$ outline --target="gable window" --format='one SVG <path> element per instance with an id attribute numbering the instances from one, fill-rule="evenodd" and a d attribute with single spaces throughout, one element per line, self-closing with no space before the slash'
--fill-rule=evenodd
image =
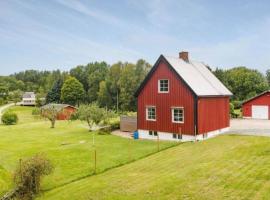
<path id="1" fill-rule="evenodd" d="M 175 107 L 173 108 L 172 109 L 172 122 L 175 123 L 184 123 L 184 109 L 181 107 Z"/>
<path id="2" fill-rule="evenodd" d="M 152 106 L 150 106 L 146 108 L 146 119 L 150 121 L 156 121 L 156 107 Z"/>
<path id="3" fill-rule="evenodd" d="M 162 79 L 158 81 L 158 92 L 161 93 L 168 93 L 169 91 L 169 80 L 167 79 Z"/>

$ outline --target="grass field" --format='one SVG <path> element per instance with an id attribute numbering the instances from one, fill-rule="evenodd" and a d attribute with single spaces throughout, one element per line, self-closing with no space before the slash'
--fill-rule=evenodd
<path id="1" fill-rule="evenodd" d="M 10 126 L 0 125 L 0 196 L 12 187 L 12 174 L 20 158 L 24 158 L 37 153 L 45 153 L 52 162 L 55 167 L 54 173 L 44 179 L 42 186 L 43 190 L 51 189 L 94 174 L 94 147 L 97 151 L 97 174 L 106 170 L 124 164 L 151 154 L 157 152 L 157 146 L 155 142 L 151 141 L 138 141 L 126 139 L 111 135 L 95 135 L 95 148 L 92 144 L 93 134 L 89 133 L 85 124 L 80 122 L 57 122 L 55 130 L 50 128 L 50 123 L 41 119 L 35 119 L 31 114 L 32 108 L 28 107 L 14 107 L 10 109 L 19 114 L 19 125 Z M 177 144 L 176 143 L 168 142 L 160 142 L 160 148 L 163 149 Z"/>
<path id="2" fill-rule="evenodd" d="M 173 199 L 220 200 L 224 199 L 239 200 L 253 200 L 270 199 L 270 139 L 265 137 L 237 136 L 228 135 L 217 137 L 206 141 L 194 143 L 186 143 L 166 150 L 151 156 L 121 167 L 110 170 L 104 173 L 81 180 L 45 193 L 40 199 L 57 200 L 72 199 L 76 200 L 105 199 L 113 199 L 117 200 L 122 199 Z"/>

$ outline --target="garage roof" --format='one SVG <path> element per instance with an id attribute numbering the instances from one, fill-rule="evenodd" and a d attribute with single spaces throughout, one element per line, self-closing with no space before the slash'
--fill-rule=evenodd
<path id="1" fill-rule="evenodd" d="M 266 91 L 261 93 L 251 98 L 244 101 L 243 102 L 242 104 L 244 104 L 252 100 L 264 95 L 268 93 L 270 93 L 270 90 L 268 90 Z"/>

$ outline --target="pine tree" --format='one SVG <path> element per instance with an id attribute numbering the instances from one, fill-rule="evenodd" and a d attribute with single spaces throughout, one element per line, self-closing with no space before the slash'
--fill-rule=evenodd
<path id="1" fill-rule="evenodd" d="M 46 101 L 47 105 L 49 103 L 60 103 L 61 101 L 61 89 L 63 84 L 62 79 L 61 81 L 60 79 L 56 81 L 51 89 L 48 93 L 46 97 Z"/>

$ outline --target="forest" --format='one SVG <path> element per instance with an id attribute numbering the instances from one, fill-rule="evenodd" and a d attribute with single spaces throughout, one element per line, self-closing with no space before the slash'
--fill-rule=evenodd
<path id="1" fill-rule="evenodd" d="M 128 111 L 136 111 L 136 101 L 134 94 L 136 90 L 147 74 L 152 66 L 146 61 L 140 58 L 136 63 L 120 62 L 110 65 L 105 62 L 92 62 L 86 65 L 80 65 L 73 68 L 68 71 L 62 71 L 58 70 L 52 71 L 48 71 L 28 70 L 12 74 L 8 76 L 0 76 L 0 104 L 4 104 L 8 102 L 20 102 L 23 92 L 32 91 L 36 93 L 38 99 L 45 98 L 45 103 L 68 103 L 74 105 L 78 105 L 82 103 L 86 104 L 96 102 L 102 107 L 115 110 Z M 230 99 L 235 105 L 235 107 L 239 107 L 243 101 L 270 88 L 270 70 L 266 70 L 265 74 L 257 70 L 248 68 L 243 66 L 226 69 L 219 68 L 213 69 L 209 68 L 225 85 L 235 95 Z"/>

